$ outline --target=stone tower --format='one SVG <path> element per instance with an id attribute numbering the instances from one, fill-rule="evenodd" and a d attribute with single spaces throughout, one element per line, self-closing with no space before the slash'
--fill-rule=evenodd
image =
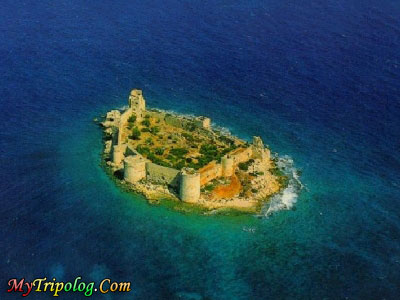
<path id="1" fill-rule="evenodd" d="M 234 167 L 234 162 L 233 158 L 228 155 L 224 155 L 221 160 L 222 170 L 222 176 L 225 177 L 229 177 L 233 175 Z"/>
<path id="2" fill-rule="evenodd" d="M 252 148 L 253 154 L 256 158 L 260 158 L 260 159 L 264 160 L 265 156 L 264 146 L 263 142 L 261 138 L 257 136 L 255 136 L 253 137 Z"/>
<path id="3" fill-rule="evenodd" d="M 142 93 L 142 90 L 137 89 L 133 89 L 130 94 L 128 102 L 130 110 L 136 115 L 138 121 L 141 121 L 144 117 L 146 108 L 145 107 L 145 100 Z"/>
<path id="4" fill-rule="evenodd" d="M 180 184 L 180 199 L 185 202 L 195 203 L 199 201 L 200 195 L 200 173 L 197 172 L 192 169 L 187 168 L 183 168 L 181 171 Z"/>
<path id="5" fill-rule="evenodd" d="M 203 128 L 205 129 L 210 130 L 211 126 L 211 119 L 206 117 L 201 116 L 194 119 L 194 122 L 197 127 Z"/>
<path id="6" fill-rule="evenodd" d="M 146 177 L 146 165 L 145 167 L 146 162 L 144 158 L 140 155 L 130 155 L 124 159 L 124 179 L 125 181 L 130 183 L 134 183 Z"/>
<path id="7" fill-rule="evenodd" d="M 126 148 L 126 144 L 119 144 L 113 146 L 112 156 L 112 160 L 115 165 L 120 165 L 124 158 Z"/>

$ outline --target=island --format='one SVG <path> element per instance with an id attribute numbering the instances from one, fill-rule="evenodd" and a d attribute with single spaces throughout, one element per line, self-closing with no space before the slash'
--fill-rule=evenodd
<path id="1" fill-rule="evenodd" d="M 181 115 L 157 109 L 146 109 L 146 103 L 141 90 L 135 89 L 130 92 L 127 109 L 121 110 L 110 110 L 102 120 L 104 146 L 103 159 L 104 165 L 111 176 L 127 189 L 140 194 L 153 203 L 165 199 L 197 206 L 209 210 L 232 209 L 247 212 L 257 212 L 270 197 L 283 189 L 288 181 L 285 175 L 278 169 L 274 159 L 260 137 L 254 136 L 251 143 L 247 142 L 224 131 L 213 128 L 210 118 Z"/>

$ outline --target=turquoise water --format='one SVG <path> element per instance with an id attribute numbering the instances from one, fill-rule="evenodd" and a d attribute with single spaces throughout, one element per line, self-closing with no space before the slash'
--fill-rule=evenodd
<path id="1" fill-rule="evenodd" d="M 395 1 L 305 1 L 296 4 L 278 1 L 163 1 L 103 1 L 99 3 L 83 3 L 79 1 L 6 1 L 0 11 L 0 193 L 2 205 L 0 224 L 0 271 L 3 288 L 0 299 L 14 299 L 18 295 L 5 293 L 7 280 L 16 277 L 31 279 L 43 276 L 72 281 L 77 276 L 97 282 L 105 278 L 132 282 L 133 291 L 128 294 L 94 294 L 98 299 L 187 299 L 193 297 L 208 299 L 397 299 L 399 295 L 400 234 L 399 177 L 400 103 L 398 79 L 400 75 L 400 6 Z M 295 168 L 301 171 L 302 192 L 290 198 L 295 204 L 289 209 L 281 208 L 269 216 L 205 216 L 179 213 L 160 206 L 150 206 L 144 199 L 121 192 L 100 167 L 101 131 L 92 120 L 110 109 L 125 106 L 131 88 L 143 89 L 148 106 L 211 117 L 215 125 L 226 127 L 235 135 L 250 140 L 252 135 L 260 135 L 273 151 L 293 160 Z M 51 299 L 51 294 L 29 294 L 32 299 Z M 64 299 L 81 299 L 82 295 L 63 293 Z"/>

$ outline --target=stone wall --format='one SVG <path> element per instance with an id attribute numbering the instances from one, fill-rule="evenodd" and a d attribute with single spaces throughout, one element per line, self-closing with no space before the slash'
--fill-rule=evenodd
<path id="1" fill-rule="evenodd" d="M 217 162 L 215 161 L 213 161 L 211 162 L 199 170 L 200 176 L 200 182 L 201 186 L 218 177 L 222 176 L 222 168 L 221 164 L 217 164 Z"/>
<path id="2" fill-rule="evenodd" d="M 130 108 L 125 111 L 125 112 L 121 114 L 120 119 L 120 121 L 118 129 L 118 144 L 120 144 L 124 143 L 127 138 L 128 138 L 129 134 L 127 127 L 128 120 L 129 118 L 132 114 L 132 110 Z"/>
<path id="3" fill-rule="evenodd" d="M 248 161 L 252 156 L 253 152 L 251 147 L 247 147 L 249 148 L 239 148 L 235 150 L 228 154 L 233 158 L 234 161 L 234 164 L 239 164 L 239 163 Z"/>
<path id="4" fill-rule="evenodd" d="M 150 162 L 146 162 L 146 179 L 160 184 L 165 184 L 170 185 L 174 187 L 178 187 L 179 185 L 179 170 L 174 169 L 162 166 Z"/>
<path id="5" fill-rule="evenodd" d="M 194 126 L 198 128 L 209 130 L 211 126 L 211 121 L 209 118 L 203 117 L 190 118 L 180 117 L 173 115 L 167 114 L 164 119 L 166 123 L 172 126 L 180 128 L 187 129 Z"/>
<path id="6" fill-rule="evenodd" d="M 170 125 L 176 127 L 181 128 L 185 128 L 189 125 L 190 121 L 176 116 L 174 115 L 169 115 L 168 113 L 165 117 L 165 122 Z"/>
<path id="7" fill-rule="evenodd" d="M 228 155 L 225 155 L 221 160 L 222 172 L 222 176 L 227 177 L 229 177 L 233 175 L 234 170 L 235 166 L 234 165 L 234 161 L 232 157 Z"/>

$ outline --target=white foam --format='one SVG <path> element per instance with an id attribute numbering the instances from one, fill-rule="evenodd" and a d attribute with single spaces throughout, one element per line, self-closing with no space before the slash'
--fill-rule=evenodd
<path id="1" fill-rule="evenodd" d="M 291 157 L 287 156 L 280 157 L 276 156 L 277 160 L 277 167 L 287 176 L 289 180 L 288 185 L 283 191 L 276 195 L 271 198 L 271 199 L 262 210 L 262 214 L 267 217 L 276 212 L 282 210 L 287 210 L 292 209 L 298 200 L 298 196 L 303 186 L 300 180 L 298 170 L 294 166 L 293 160 Z"/>

